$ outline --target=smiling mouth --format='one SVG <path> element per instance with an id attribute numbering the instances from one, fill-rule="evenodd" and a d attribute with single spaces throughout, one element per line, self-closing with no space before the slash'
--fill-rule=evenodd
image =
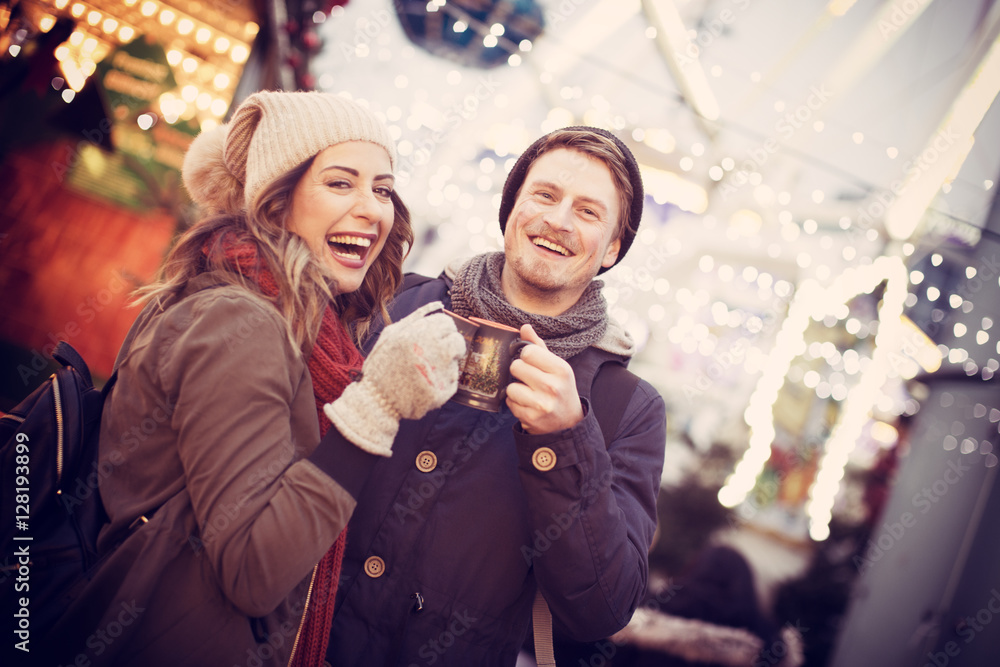
<path id="1" fill-rule="evenodd" d="M 372 239 L 363 236 L 344 234 L 338 234 L 328 238 L 327 242 L 334 254 L 347 259 L 356 260 L 364 260 L 372 244 Z"/>
<path id="2" fill-rule="evenodd" d="M 564 257 L 570 257 L 573 253 L 563 246 L 542 237 L 535 237 L 530 240 L 535 246 L 540 247 Z"/>

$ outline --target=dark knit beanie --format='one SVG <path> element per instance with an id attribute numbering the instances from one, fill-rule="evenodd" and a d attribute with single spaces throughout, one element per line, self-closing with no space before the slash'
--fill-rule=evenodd
<path id="1" fill-rule="evenodd" d="M 633 194 L 631 203 L 622 233 L 620 250 L 615 265 L 622 260 L 632 243 L 641 220 L 644 197 L 644 191 L 638 165 L 632 153 L 624 143 L 611 133 L 603 129 L 585 126 L 573 126 L 562 129 L 567 130 L 585 130 L 610 139 L 617 145 L 626 158 L 625 167 L 633 189 Z M 520 188 L 530 167 L 538 156 L 541 145 L 549 135 L 544 135 L 536 141 L 521 154 L 507 178 L 503 190 L 499 213 L 500 230 L 503 232 Z M 603 267 L 598 271 L 599 275 L 611 267 Z"/>

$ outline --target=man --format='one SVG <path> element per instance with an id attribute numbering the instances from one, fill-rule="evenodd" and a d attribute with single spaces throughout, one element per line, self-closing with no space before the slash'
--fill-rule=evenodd
<path id="1" fill-rule="evenodd" d="M 626 362 L 635 349 L 629 336 L 609 317 L 596 275 L 615 265 L 629 249 L 641 217 L 643 192 L 637 165 L 629 150 L 611 134 L 594 128 L 568 128 L 540 138 L 519 158 L 505 185 L 499 213 L 505 252 L 480 255 L 441 276 L 401 291 L 391 313 L 394 319 L 437 299 L 458 315 L 482 317 L 520 328 L 522 338 L 531 342 L 512 365 L 505 409 L 498 414 L 450 403 L 419 421 L 403 422 L 391 456 L 376 463 L 351 519 L 327 658 L 332 665 L 513 665 L 529 627 L 536 590 L 548 601 L 557 632 L 585 642 L 604 638 L 625 626 L 644 594 L 665 440 L 665 403 L 648 382 L 638 381 L 607 444 L 592 406 L 608 396 L 589 397 L 596 372 L 604 362 Z"/>

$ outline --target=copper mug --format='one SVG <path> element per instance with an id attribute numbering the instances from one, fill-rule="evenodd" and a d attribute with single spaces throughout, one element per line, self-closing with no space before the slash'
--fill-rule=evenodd
<path id="1" fill-rule="evenodd" d="M 467 350 L 465 359 L 461 366 L 457 392 L 450 400 L 463 405 L 486 411 L 499 412 L 505 401 L 507 384 L 511 381 L 510 363 L 519 356 L 521 349 L 530 343 L 520 339 L 519 329 L 476 317 L 465 318 L 449 311 L 443 311 L 454 319 L 457 328 L 466 340 Z"/>

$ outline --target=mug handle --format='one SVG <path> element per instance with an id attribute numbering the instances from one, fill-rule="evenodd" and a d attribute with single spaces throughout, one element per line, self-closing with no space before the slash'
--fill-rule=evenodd
<path id="1" fill-rule="evenodd" d="M 523 349 L 527 346 L 532 344 L 531 342 L 518 338 L 511 341 L 508 347 L 509 353 L 511 360 L 518 357 Z M 506 397 L 507 387 L 505 386 L 500 389 L 500 395 L 501 407 Z M 513 379 L 509 377 L 509 372 L 508 374 L 508 382 L 513 382 Z"/>
<path id="2" fill-rule="evenodd" d="M 509 354 L 512 359 L 517 358 L 525 347 L 531 344 L 531 342 L 519 338 L 512 341 L 509 345 Z"/>

